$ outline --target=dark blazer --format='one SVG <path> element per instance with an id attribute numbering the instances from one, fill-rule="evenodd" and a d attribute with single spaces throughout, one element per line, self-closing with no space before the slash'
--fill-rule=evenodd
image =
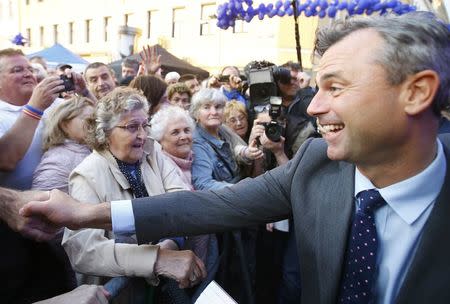
<path id="1" fill-rule="evenodd" d="M 147 199 L 147 203 L 133 203 L 138 240 L 141 244 L 165 236 L 197 234 L 220 231 L 283 219 L 293 214 L 300 263 L 302 282 L 302 303 L 336 303 L 351 216 L 354 211 L 354 178 L 355 166 L 346 162 L 329 160 L 326 155 L 326 142 L 321 139 L 313 139 L 306 142 L 291 161 L 285 165 L 274 169 L 255 179 L 246 179 L 235 185 L 218 191 L 172 193 Z M 450 177 L 448 168 L 444 185 L 426 224 L 415 255 L 397 299 L 396 303 L 450 303 Z M 450 151 L 445 147 L 447 166 L 450 166 Z M 450 136 L 442 139 L 444 144 L 450 144 Z"/>

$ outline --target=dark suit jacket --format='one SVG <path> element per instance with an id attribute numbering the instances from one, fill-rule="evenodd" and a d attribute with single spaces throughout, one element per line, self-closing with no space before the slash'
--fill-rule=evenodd
<path id="1" fill-rule="evenodd" d="M 255 179 L 246 179 L 233 186 L 219 191 L 173 193 L 133 202 L 138 240 L 142 243 L 165 236 L 197 234 L 223 230 L 279 220 L 293 214 L 302 278 L 302 303 L 336 303 L 351 216 L 354 211 L 354 165 L 345 162 L 331 161 L 326 157 L 326 143 L 321 138 L 306 141 L 292 161 Z M 448 168 L 444 185 L 426 224 L 415 255 L 397 299 L 397 303 L 450 303 L 450 177 Z M 450 166 L 450 152 L 445 148 L 447 166 Z M 450 145 L 450 137 L 446 137 L 442 143 Z"/>

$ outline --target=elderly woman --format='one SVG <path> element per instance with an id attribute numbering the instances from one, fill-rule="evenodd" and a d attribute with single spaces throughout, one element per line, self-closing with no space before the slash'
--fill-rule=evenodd
<path id="1" fill-rule="evenodd" d="M 197 122 L 193 144 L 194 161 L 192 167 L 192 176 L 195 189 L 219 189 L 231 185 L 240 179 L 239 170 L 236 160 L 247 162 L 262 157 L 262 152 L 255 146 L 246 146 L 244 141 L 230 129 L 222 124 L 224 117 L 224 109 L 227 99 L 218 89 L 204 88 L 192 97 L 191 114 Z M 218 271 L 217 276 L 221 278 L 224 288 L 240 303 L 249 303 L 253 301 L 244 291 L 251 289 L 250 273 L 254 274 L 254 247 L 255 231 L 246 229 L 219 235 L 219 248 L 222 248 L 220 254 L 220 268 L 212 271 Z"/>
<path id="2" fill-rule="evenodd" d="M 230 128 L 237 134 L 245 141 L 248 139 L 248 116 L 247 111 L 244 104 L 236 100 L 232 100 L 226 104 L 224 112 L 224 116 L 225 124 Z"/>
<path id="3" fill-rule="evenodd" d="M 193 158 L 192 148 L 193 138 L 193 132 L 195 128 L 195 124 L 193 120 L 186 111 L 176 106 L 168 106 L 155 114 L 151 121 L 151 136 L 161 144 L 163 153 L 169 158 L 178 169 L 178 173 L 183 181 L 185 182 L 186 186 L 193 190 L 191 175 L 191 170 Z M 197 256 L 201 258 L 206 265 L 207 261 L 208 250 L 207 245 L 210 240 L 210 235 L 190 237 L 186 246 L 194 251 Z"/>
<path id="4" fill-rule="evenodd" d="M 70 99 L 63 101 L 51 111 L 45 122 L 45 127 L 43 137 L 43 147 L 44 153 L 39 164 L 34 173 L 32 187 L 33 189 L 46 190 L 58 189 L 68 193 L 68 182 L 71 171 L 86 157 L 91 153 L 89 147 L 85 144 L 86 130 L 84 123 L 86 118 L 93 113 L 94 105 L 92 101 L 83 97 L 75 96 Z"/>
<path id="5" fill-rule="evenodd" d="M 71 174 L 69 184 L 70 194 L 78 200 L 97 203 L 125 199 L 130 199 L 160 194 L 166 192 L 188 189 L 177 173 L 177 168 L 164 157 L 159 144 L 148 137 L 148 101 L 135 89 L 121 87 L 114 90 L 101 99 L 98 103 L 94 114 L 87 122 L 88 131 L 87 142 L 93 149 L 93 153 L 86 158 Z M 178 239 L 165 240 L 157 246 L 153 245 L 137 245 L 135 236 L 114 236 L 109 232 L 99 229 L 83 229 L 76 231 L 66 230 L 62 243 L 76 271 L 86 274 L 113 277 L 120 276 L 143 277 L 151 280 L 156 273 L 179 279 L 174 268 L 168 269 L 171 264 L 182 270 L 188 264 L 193 267 L 196 274 L 205 273 L 203 264 L 196 256 L 193 263 L 186 260 L 186 255 L 192 256 L 192 253 L 187 251 L 174 254 L 171 249 L 182 245 Z M 129 303 L 138 303 L 136 295 L 142 294 L 143 286 L 136 287 L 144 281 L 139 281 L 132 292 L 121 294 L 122 298 L 120 302 Z M 134 298 L 128 297 L 134 294 Z"/>
<path id="6" fill-rule="evenodd" d="M 197 126 L 194 136 L 193 150 L 195 157 L 193 164 L 192 171 L 193 182 L 195 189 L 199 190 L 206 189 L 219 189 L 237 182 L 239 179 L 239 169 L 236 161 L 248 162 L 254 159 L 262 157 L 262 152 L 255 146 L 247 146 L 243 140 L 227 127 L 222 124 L 224 119 L 224 109 L 227 99 L 219 90 L 210 88 L 203 88 L 193 96 L 190 112 L 192 116 L 197 122 Z"/>

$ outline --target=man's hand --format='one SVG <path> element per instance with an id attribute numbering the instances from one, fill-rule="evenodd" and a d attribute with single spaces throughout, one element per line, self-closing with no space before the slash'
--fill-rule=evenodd
<path id="1" fill-rule="evenodd" d="M 38 241 L 47 241 L 53 239 L 59 230 L 58 228 L 47 223 L 41 223 L 40 220 L 32 218 L 25 218 L 19 215 L 19 211 L 21 207 L 31 200 L 42 201 L 47 200 L 49 196 L 48 192 L 36 191 L 32 191 L 20 192 L 1 188 L 1 218 L 10 228 L 28 238 Z"/>
<path id="2" fill-rule="evenodd" d="M 152 75 L 156 74 L 161 67 L 161 55 L 158 55 L 157 52 L 156 46 L 150 47 L 148 44 L 146 48 L 144 45 L 143 49 L 139 54 L 141 58 L 141 66 L 143 66 L 145 74 L 150 75 Z"/>
<path id="3" fill-rule="evenodd" d="M 50 76 L 41 81 L 35 88 L 30 99 L 28 103 L 31 106 L 42 111 L 48 108 L 58 96 L 60 92 L 64 89 L 63 81 L 57 76 Z"/>
<path id="4" fill-rule="evenodd" d="M 206 277 L 206 269 L 202 261 L 191 251 L 186 250 L 184 251 L 176 251 L 160 248 L 157 259 L 155 263 L 154 272 L 159 275 L 174 279 L 179 283 L 179 288 L 184 288 L 191 287 L 197 284 Z"/>
<path id="5" fill-rule="evenodd" d="M 70 303 L 85 304 L 107 304 L 109 295 L 107 291 L 101 286 L 95 285 L 82 285 L 67 293 L 45 300 L 34 303 L 37 304 L 66 304 Z"/>

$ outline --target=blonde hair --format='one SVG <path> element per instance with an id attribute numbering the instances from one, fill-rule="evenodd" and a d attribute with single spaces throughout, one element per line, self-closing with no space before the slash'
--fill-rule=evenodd
<path id="1" fill-rule="evenodd" d="M 148 113 L 149 107 L 147 100 L 138 90 L 128 87 L 118 87 L 99 100 L 94 111 L 93 115 L 86 120 L 87 131 L 86 142 L 92 149 L 99 151 L 107 150 L 108 145 L 107 141 L 110 131 L 120 122 L 122 115 L 135 110 L 144 110 L 145 113 Z"/>
<path id="2" fill-rule="evenodd" d="M 46 151 L 51 148 L 55 146 L 61 145 L 68 138 L 68 134 L 63 130 L 63 124 L 71 120 L 81 114 L 85 107 L 90 106 L 94 107 L 94 103 L 90 99 L 83 97 L 79 96 L 75 96 L 71 98 L 66 100 L 65 100 L 53 109 L 50 112 L 45 122 L 45 127 L 43 135 L 43 150 Z"/>
<path id="3" fill-rule="evenodd" d="M 232 112 L 235 111 L 241 112 L 245 117 L 246 118 L 248 118 L 248 116 L 246 108 L 242 103 L 234 99 L 229 102 L 226 103 L 224 110 L 224 121 L 227 121 L 229 118 Z"/>

